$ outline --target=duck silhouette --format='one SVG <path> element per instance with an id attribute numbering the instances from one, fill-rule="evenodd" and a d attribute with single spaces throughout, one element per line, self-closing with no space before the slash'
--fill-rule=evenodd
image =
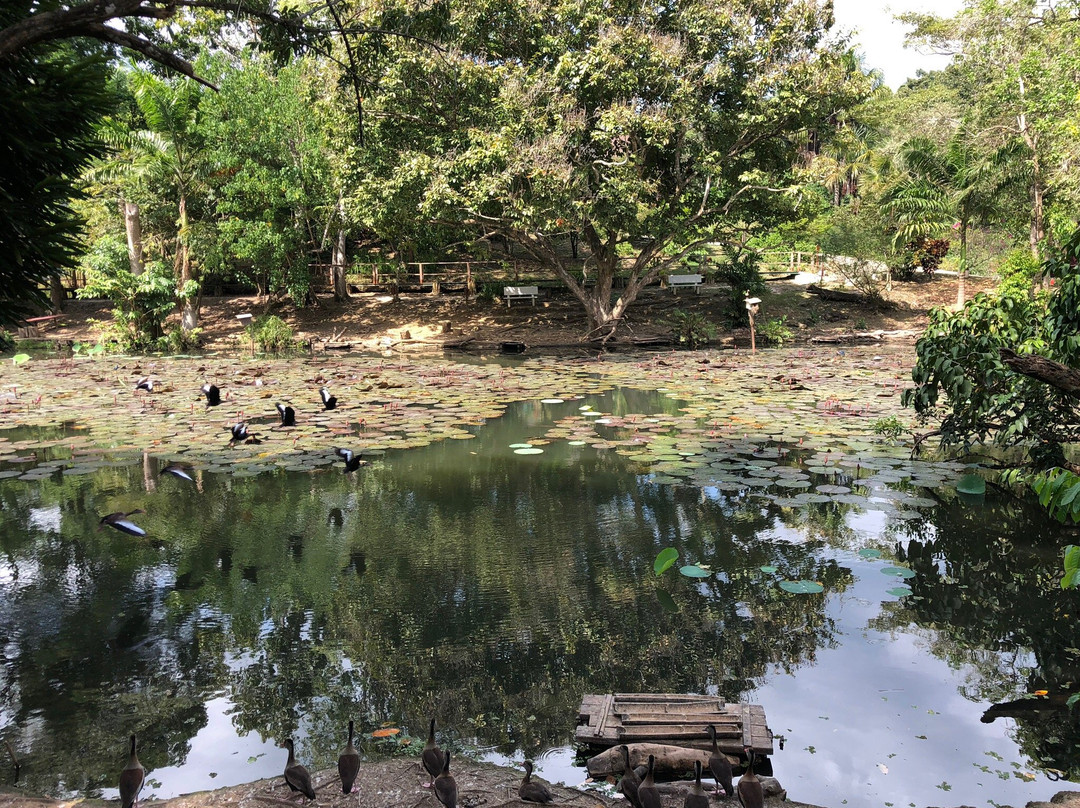
<path id="1" fill-rule="evenodd" d="M 362 461 L 362 453 L 355 453 L 347 449 L 338 448 L 335 453 L 343 459 L 345 466 L 344 473 L 348 473 L 356 471 L 361 465 L 366 465 L 366 461 Z"/>
<path id="2" fill-rule="evenodd" d="M 133 733 L 130 737 L 130 751 L 129 760 L 125 768 L 121 771 L 119 783 L 119 792 L 123 808 L 131 808 L 137 804 L 138 797 L 145 779 L 145 773 L 136 753 L 136 737 Z"/>
<path id="3" fill-rule="evenodd" d="M 519 797 L 524 801 L 540 803 L 550 803 L 554 802 L 554 798 L 546 784 L 536 781 L 531 780 L 534 765 L 531 760 L 526 760 L 524 763 L 525 774 L 518 791 Z"/>
<path id="4" fill-rule="evenodd" d="M 322 402 L 326 410 L 332 410 L 336 408 L 337 402 L 337 398 L 331 394 L 327 387 L 322 387 L 319 391 Z"/>
<path id="5" fill-rule="evenodd" d="M 338 768 L 343 794 L 353 793 L 356 789 L 354 785 L 360 766 L 360 757 L 353 744 L 354 734 L 354 722 L 350 720 L 348 726 L 348 743 L 346 749 L 339 755 Z"/>
<path id="6" fill-rule="evenodd" d="M 310 773 L 304 766 L 296 762 L 294 752 L 294 741 L 290 738 L 283 743 L 289 754 L 284 771 L 284 778 L 291 791 L 299 792 L 309 799 L 314 800 L 315 796 Z"/>
<path id="7" fill-rule="evenodd" d="M 142 528 L 130 521 L 128 517 L 137 514 L 142 514 L 146 512 L 141 509 L 136 509 L 130 512 L 114 512 L 102 517 L 99 521 L 98 530 L 106 526 L 112 527 L 119 531 L 133 536 L 142 537 L 147 535 L 146 531 Z"/>
<path id="8" fill-rule="evenodd" d="M 160 469 L 158 476 L 168 474 L 186 480 L 194 483 L 194 479 L 191 475 L 192 467 L 181 463 L 171 463 Z"/>
<path id="9" fill-rule="evenodd" d="M 281 426 L 295 426 L 295 410 L 290 406 L 277 403 L 276 408 L 279 413 L 281 422 Z"/>
<path id="10" fill-rule="evenodd" d="M 221 404 L 221 397 L 219 388 L 211 383 L 206 383 L 201 387 L 201 391 L 206 397 L 208 407 L 217 406 Z"/>

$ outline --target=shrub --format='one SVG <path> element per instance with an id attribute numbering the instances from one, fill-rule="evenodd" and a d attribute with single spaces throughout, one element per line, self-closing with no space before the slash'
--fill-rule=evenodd
<path id="1" fill-rule="evenodd" d="M 688 348 L 695 348 L 707 344 L 715 335 L 715 329 L 702 314 L 695 312 L 688 312 L 677 308 L 672 313 L 668 323 L 672 329 L 672 334 L 678 346 Z"/>
<path id="2" fill-rule="evenodd" d="M 252 323 L 248 328 L 251 338 L 260 351 L 268 353 L 281 353 L 293 347 L 294 341 L 293 330 L 285 321 L 275 315 L 263 315 Z"/>
<path id="3" fill-rule="evenodd" d="M 793 332 L 786 325 L 786 317 L 782 316 L 756 324 L 756 332 L 769 344 L 778 347 L 782 347 L 785 342 L 790 342 L 793 337 Z"/>
<path id="4" fill-rule="evenodd" d="M 1007 254 L 998 269 L 998 274 L 1001 280 L 997 290 L 998 296 L 1006 296 L 1012 293 L 1029 293 L 1041 269 L 1038 259 L 1032 255 L 1029 249 L 1014 249 Z"/>
<path id="5" fill-rule="evenodd" d="M 903 425 L 896 415 L 891 415 L 876 420 L 873 425 L 873 429 L 874 433 L 884 438 L 890 443 L 896 442 L 902 435 L 904 430 Z"/>

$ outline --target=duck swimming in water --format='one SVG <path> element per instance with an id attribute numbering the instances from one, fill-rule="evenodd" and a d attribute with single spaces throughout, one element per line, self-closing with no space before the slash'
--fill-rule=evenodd
<path id="1" fill-rule="evenodd" d="M 295 410 L 290 406 L 277 403 L 276 408 L 279 413 L 281 422 L 281 426 L 295 426 Z"/>
<path id="2" fill-rule="evenodd" d="M 221 403 L 220 389 L 213 384 L 207 383 L 202 386 L 201 391 L 206 397 L 208 407 L 219 406 Z"/>
<path id="3" fill-rule="evenodd" d="M 326 410 L 332 410 L 336 408 L 337 402 L 337 398 L 331 394 L 327 387 L 322 387 L 319 392 L 323 405 Z"/>
<path id="4" fill-rule="evenodd" d="M 132 536 L 143 537 L 147 535 L 145 530 L 132 522 L 127 518 L 133 515 L 146 513 L 141 509 L 136 509 L 130 512 L 117 512 L 111 513 L 103 517 L 99 520 L 98 531 L 107 526 L 112 527 L 117 530 Z"/>

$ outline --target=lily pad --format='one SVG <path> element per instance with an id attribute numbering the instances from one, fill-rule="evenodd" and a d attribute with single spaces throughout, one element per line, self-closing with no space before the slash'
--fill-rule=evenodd
<path id="1" fill-rule="evenodd" d="M 768 565 L 763 565 L 759 567 L 760 571 L 767 573 L 774 573 L 778 571 L 778 569 L 776 566 Z"/>
<path id="2" fill-rule="evenodd" d="M 675 548 L 669 547 L 660 551 L 654 562 L 654 571 L 657 576 L 661 575 L 673 565 L 678 557 L 678 552 Z"/>
<path id="3" fill-rule="evenodd" d="M 977 474 L 965 474 L 959 481 L 956 486 L 956 490 L 962 494 L 975 495 L 985 494 L 986 488 L 986 484 L 984 478 Z"/>
<path id="4" fill-rule="evenodd" d="M 863 548 L 858 551 L 858 555 L 864 558 L 880 558 L 882 554 L 881 551 L 875 548 Z"/>
<path id="5" fill-rule="evenodd" d="M 903 579 L 909 579 L 915 577 L 915 572 L 908 568 L 893 566 L 883 567 L 880 572 L 887 575 Z"/>
<path id="6" fill-rule="evenodd" d="M 794 581 L 790 580 L 780 581 L 778 585 L 784 591 L 795 594 L 809 594 L 822 592 L 824 588 L 822 584 L 813 581 L 805 580 Z"/>
<path id="7" fill-rule="evenodd" d="M 703 578 L 710 577 L 712 573 L 698 565 L 687 565 L 680 568 L 679 571 L 683 576 L 691 578 Z"/>
<path id="8" fill-rule="evenodd" d="M 537 447 L 529 447 L 525 448 L 520 448 L 514 449 L 514 453 L 520 455 L 534 455 L 543 453 L 545 451 L 541 448 Z"/>
<path id="9" fill-rule="evenodd" d="M 904 597 L 912 594 L 912 589 L 905 587 L 893 587 L 886 590 L 886 593 L 898 597 Z"/>

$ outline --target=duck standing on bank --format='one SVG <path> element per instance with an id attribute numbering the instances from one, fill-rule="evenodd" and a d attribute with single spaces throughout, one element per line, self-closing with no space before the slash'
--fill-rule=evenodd
<path id="1" fill-rule="evenodd" d="M 619 783 L 618 789 L 630 803 L 633 808 L 642 808 L 638 794 L 638 790 L 641 784 L 641 779 L 631 764 L 628 746 L 624 744 L 622 747 L 624 760 L 624 771 Z"/>
<path id="2" fill-rule="evenodd" d="M 284 743 L 284 747 L 288 750 L 288 759 L 284 771 L 284 776 L 286 783 L 292 792 L 299 792 L 308 799 L 315 800 L 315 795 L 309 771 L 302 765 L 296 762 L 294 752 L 294 741 L 289 737 Z"/>
<path id="3" fill-rule="evenodd" d="M 655 759 L 654 755 L 649 755 L 647 772 L 638 789 L 638 797 L 642 808 L 662 808 L 662 805 L 659 793 L 655 785 L 654 774 L 654 765 Z"/>
<path id="4" fill-rule="evenodd" d="M 525 775 L 519 787 L 519 797 L 525 801 L 539 803 L 550 803 L 554 802 L 554 798 L 546 784 L 531 780 L 534 764 L 530 759 L 524 762 Z"/>
<path id="5" fill-rule="evenodd" d="M 431 788 L 434 784 L 435 780 L 443 770 L 445 752 L 438 748 L 435 737 L 435 728 L 436 720 L 433 716 L 430 720 L 428 737 L 422 752 L 421 760 L 423 767 L 431 778 L 429 783 L 422 785 L 426 788 Z"/>
<path id="6" fill-rule="evenodd" d="M 695 777 L 695 783 L 691 790 L 686 796 L 684 802 L 684 808 L 709 808 L 709 797 L 701 786 L 702 765 L 700 760 L 694 761 Z"/>
<path id="7" fill-rule="evenodd" d="M 338 768 L 343 794 L 349 794 L 355 792 L 355 782 L 360 766 L 360 757 L 353 744 L 354 736 L 354 721 L 350 720 L 348 726 L 348 743 L 344 751 L 339 755 Z"/>
<path id="8" fill-rule="evenodd" d="M 746 772 L 740 778 L 737 789 L 737 794 L 740 804 L 745 808 L 764 808 L 764 796 L 762 784 L 753 770 L 755 755 L 751 749 L 747 748 L 745 750 L 748 759 Z"/>
<path id="9" fill-rule="evenodd" d="M 137 805 L 137 800 L 145 779 L 145 772 L 137 756 L 136 749 L 136 737 L 133 733 L 130 737 L 130 750 L 129 761 L 121 773 L 119 784 L 119 792 L 122 804 L 121 808 L 132 808 Z"/>
<path id="10" fill-rule="evenodd" d="M 712 744 L 711 752 L 708 764 L 717 787 L 713 790 L 714 795 L 719 795 L 721 786 L 725 797 L 731 797 L 734 792 L 732 781 L 733 774 L 731 764 L 727 757 L 718 748 L 716 738 L 716 730 L 714 725 L 709 725 L 708 730 Z"/>
<path id="11" fill-rule="evenodd" d="M 449 769 L 450 763 L 450 753 L 447 749 L 444 753 L 443 767 L 439 776 L 435 778 L 434 785 L 434 789 L 436 797 L 441 804 L 447 808 L 456 808 L 457 802 L 457 785 L 455 779 L 450 773 Z"/>

